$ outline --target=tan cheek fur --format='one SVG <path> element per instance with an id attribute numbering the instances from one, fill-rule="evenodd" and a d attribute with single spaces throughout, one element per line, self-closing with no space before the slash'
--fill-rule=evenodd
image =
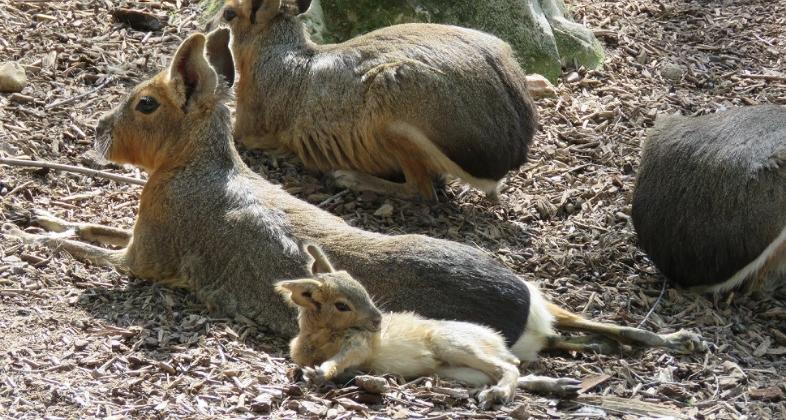
<path id="1" fill-rule="evenodd" d="M 109 158 L 115 162 L 136 165 L 151 171 L 156 169 L 164 162 L 175 165 L 179 163 L 177 157 L 184 153 L 169 153 L 167 142 L 174 139 L 161 138 L 162 134 L 167 133 L 170 127 L 179 125 L 180 115 L 176 115 L 179 106 L 172 100 L 171 89 L 166 82 L 166 76 L 163 71 L 156 76 L 130 100 L 125 111 L 134 117 L 127 116 L 121 120 L 115 122 L 112 133 L 112 143 Z M 149 115 L 143 115 L 134 109 L 137 102 L 142 96 L 151 96 L 160 102 L 159 108 L 153 113 Z"/>

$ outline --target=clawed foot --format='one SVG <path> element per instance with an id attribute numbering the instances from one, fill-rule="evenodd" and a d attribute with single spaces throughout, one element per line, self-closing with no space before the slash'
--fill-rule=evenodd
<path id="1" fill-rule="evenodd" d="M 303 367 L 303 377 L 307 384 L 318 386 L 325 384 L 328 380 L 323 370 L 319 367 L 311 368 L 313 367 Z"/>
<path id="2" fill-rule="evenodd" d="M 660 347 L 667 348 L 682 353 L 690 353 L 706 351 L 707 347 L 700 335 L 686 330 L 682 330 L 669 334 L 658 334 L 648 331 L 635 328 L 624 327 L 620 331 L 620 336 L 639 346 L 652 347 Z"/>
<path id="3" fill-rule="evenodd" d="M 477 397 L 479 409 L 486 410 L 492 409 L 494 405 L 507 403 L 511 400 L 513 396 L 510 389 L 500 386 L 491 386 L 478 393 Z"/>
<path id="4" fill-rule="evenodd" d="M 70 223 L 51 214 L 43 210 L 34 210 L 31 220 L 32 223 L 48 231 L 55 232 L 64 232 L 75 227 Z"/>
<path id="5" fill-rule="evenodd" d="M 423 191 L 419 193 L 413 185 L 406 183 L 399 183 L 390 181 L 371 175 L 359 172 L 348 170 L 337 170 L 330 174 L 331 182 L 338 187 L 360 192 L 365 191 L 410 200 L 422 196 L 425 200 L 436 202 L 438 199 L 432 184 L 424 185 Z"/>
<path id="6" fill-rule="evenodd" d="M 674 333 L 663 335 L 664 340 L 666 340 L 669 348 L 680 353 L 707 352 L 707 345 L 700 335 L 687 330 L 680 330 Z"/>
<path id="7" fill-rule="evenodd" d="M 564 398 L 576 397 L 581 389 L 581 381 L 573 378 L 557 378 L 530 375 L 519 378 L 518 386 L 523 389 L 534 392 L 541 393 L 550 394 Z"/>
<path id="8" fill-rule="evenodd" d="M 27 232 L 24 231 L 17 226 L 11 223 L 4 223 L 1 229 L 3 234 L 10 237 L 14 237 L 26 243 L 33 243 L 42 238 L 44 236 Z"/>

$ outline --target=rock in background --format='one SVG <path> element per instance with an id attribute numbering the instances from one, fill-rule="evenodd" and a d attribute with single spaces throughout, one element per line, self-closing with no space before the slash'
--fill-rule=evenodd
<path id="1" fill-rule="evenodd" d="M 2 62 L 0 65 L 0 92 L 21 92 L 27 82 L 26 74 L 24 68 L 19 64 L 15 62 Z"/>
<path id="2" fill-rule="evenodd" d="M 303 17 L 315 42 L 340 42 L 361 34 L 383 27 L 401 23 L 426 22 L 458 25 L 492 33 L 511 44 L 520 63 L 527 73 L 539 73 L 554 83 L 561 74 L 561 66 L 577 64 L 591 69 L 599 67 L 604 58 L 603 48 L 589 29 L 572 21 L 568 15 L 563 0 L 389 0 L 382 2 L 375 0 L 313 0 L 311 7 Z M 214 16 L 223 5 L 223 0 L 205 0 L 206 15 Z"/>
<path id="3" fill-rule="evenodd" d="M 452 24 L 477 29 L 494 34 L 512 45 L 522 66 L 529 73 L 540 73 L 553 82 L 559 77 L 562 65 L 577 63 L 588 68 L 597 68 L 604 59 L 603 48 L 589 29 L 572 21 L 567 15 L 564 0 L 390 0 L 383 2 L 375 0 L 314 0 L 306 18 L 316 39 L 328 42 L 338 42 L 381 27 L 402 23 L 425 22 Z"/>

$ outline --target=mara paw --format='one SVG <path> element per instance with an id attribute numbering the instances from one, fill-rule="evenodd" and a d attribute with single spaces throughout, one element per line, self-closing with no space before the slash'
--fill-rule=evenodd
<path id="1" fill-rule="evenodd" d="M 556 378 L 541 376 L 530 375 L 519 378 L 518 387 L 528 391 L 545 394 L 551 394 L 561 397 L 568 398 L 577 396 L 581 388 L 581 381 L 573 378 Z"/>
<path id="2" fill-rule="evenodd" d="M 513 396 L 511 390 L 505 387 L 499 386 L 491 386 L 478 393 L 477 397 L 479 409 L 488 410 L 492 409 L 495 405 L 504 404 L 512 400 Z"/>
<path id="3" fill-rule="evenodd" d="M 32 223 L 48 231 L 55 232 L 63 232 L 72 228 L 71 224 L 64 220 L 59 218 L 44 210 L 34 210 L 31 220 Z"/>
<path id="4" fill-rule="evenodd" d="M 318 386 L 324 385 L 327 381 L 326 375 L 323 370 L 319 367 L 314 368 L 312 367 L 303 367 L 303 377 L 307 384 Z"/>
<path id="5" fill-rule="evenodd" d="M 679 331 L 662 336 L 667 343 L 668 348 L 678 352 L 686 354 L 700 352 L 707 352 L 707 344 L 699 334 L 686 330 L 679 330 Z"/>
<path id="6" fill-rule="evenodd" d="M 329 174 L 328 179 L 329 179 L 329 183 L 334 185 L 339 188 L 343 188 L 355 191 L 361 189 L 362 183 L 359 178 L 357 173 L 353 171 L 345 170 L 336 170 Z"/>
<path id="7" fill-rule="evenodd" d="M 6 236 L 16 238 L 27 244 L 32 244 L 40 242 L 46 239 L 48 237 L 46 235 L 35 233 L 31 233 L 23 230 L 14 224 L 10 223 L 4 223 L 1 229 L 2 233 Z"/>

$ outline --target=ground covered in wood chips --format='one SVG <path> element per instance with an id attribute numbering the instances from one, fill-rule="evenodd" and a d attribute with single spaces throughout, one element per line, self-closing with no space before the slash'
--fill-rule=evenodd
<path id="1" fill-rule="evenodd" d="M 786 3 L 767 0 L 601 2 L 570 0 L 576 18 L 593 28 L 606 45 L 607 63 L 598 71 L 566 71 L 555 98 L 538 100 L 542 129 L 535 140 L 530 163 L 507 180 L 500 205 L 491 205 L 476 191 L 448 184 L 435 206 L 328 189 L 317 174 L 305 173 L 296 161 L 274 160 L 259 153 L 243 153 L 251 167 L 296 195 L 341 216 L 354 225 L 386 233 L 416 232 L 459 241 L 484 249 L 527 278 L 539 282 L 550 298 L 589 317 L 666 332 L 685 327 L 700 331 L 710 344 L 708 353 L 685 356 L 658 350 L 610 355 L 548 354 L 526 371 L 583 379 L 586 391 L 576 400 L 560 400 L 519 392 L 514 402 L 493 412 L 479 411 L 466 388 L 432 378 L 403 384 L 390 377 L 390 391 L 378 396 L 350 387 L 317 391 L 290 380 L 298 374 L 286 356 L 284 341 L 237 321 L 213 318 L 192 296 L 78 262 L 67 255 L 5 239 L 0 242 L 0 417 L 213 416 L 225 417 L 374 416 L 393 418 L 600 417 L 783 418 L 786 369 L 786 297 L 710 299 L 668 287 L 636 245 L 629 204 L 642 138 L 658 113 L 704 114 L 732 106 L 786 101 Z M 168 17 L 168 24 L 159 32 L 138 32 L 111 21 L 111 1 L 0 1 L 0 61 L 18 60 L 25 66 L 30 84 L 20 95 L 0 94 L 0 155 L 42 159 L 144 178 L 137 170 L 98 163 L 90 147 L 97 116 L 112 107 L 131 86 L 165 66 L 179 41 L 198 28 L 199 7 L 186 1 L 118 2 Z M 0 222 L 28 226 L 30 209 L 46 209 L 65 219 L 132 227 L 141 187 L 68 173 L 0 166 Z"/>

